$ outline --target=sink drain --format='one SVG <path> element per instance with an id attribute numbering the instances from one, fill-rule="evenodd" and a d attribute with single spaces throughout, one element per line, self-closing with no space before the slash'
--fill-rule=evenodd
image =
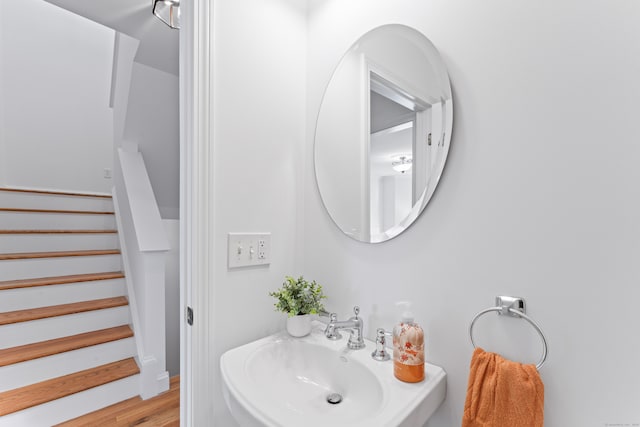
<path id="1" fill-rule="evenodd" d="M 326 399 L 328 403 L 333 404 L 339 404 L 342 400 L 343 399 L 341 395 L 338 393 L 332 393 L 328 395 Z"/>

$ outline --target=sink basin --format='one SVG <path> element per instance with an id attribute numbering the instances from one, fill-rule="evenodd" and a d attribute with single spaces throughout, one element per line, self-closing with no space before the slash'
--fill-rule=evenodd
<path id="1" fill-rule="evenodd" d="M 346 426 L 422 426 L 444 400 L 446 392 L 446 374 L 442 368 L 425 363 L 426 379 L 419 383 L 411 384 L 398 381 L 393 375 L 393 361 L 374 361 L 370 356 L 376 345 L 366 339 L 366 349 L 350 350 L 346 348 L 349 332 L 345 331 L 341 340 L 331 341 L 324 336 L 324 324 L 314 321 L 312 333 L 306 337 L 293 338 L 284 331 L 227 351 L 220 360 L 225 400 L 234 418 L 243 426 Z"/>
<path id="2" fill-rule="evenodd" d="M 281 406 L 287 410 L 293 418 L 300 417 L 306 421 L 310 414 L 321 414 L 324 423 L 329 422 L 334 423 L 342 421 L 351 423 L 364 414 L 375 412 L 382 404 L 382 386 L 375 376 L 361 363 L 354 361 L 327 347 L 299 340 L 286 338 L 266 343 L 251 353 L 247 359 L 245 367 L 247 376 L 261 392 L 266 404 L 273 408 Z M 334 398 L 342 401 L 338 404 L 328 404 L 327 397 L 335 393 L 339 394 Z M 303 422 L 289 425 L 303 425 Z"/>

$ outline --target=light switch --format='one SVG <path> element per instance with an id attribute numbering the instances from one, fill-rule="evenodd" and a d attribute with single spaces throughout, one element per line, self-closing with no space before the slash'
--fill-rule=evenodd
<path id="1" fill-rule="evenodd" d="M 255 266 L 261 266 L 270 264 L 270 233 L 228 233 L 228 268 L 235 268 Z"/>

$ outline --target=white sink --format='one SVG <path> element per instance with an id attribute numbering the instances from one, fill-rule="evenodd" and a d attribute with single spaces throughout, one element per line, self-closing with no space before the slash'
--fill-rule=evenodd
<path id="1" fill-rule="evenodd" d="M 225 400 L 234 417 L 242 427 L 262 426 L 304 427 L 325 426 L 422 426 L 444 400 L 446 392 L 446 374 L 442 368 L 425 363 L 426 379 L 420 383 L 412 384 L 402 382 L 393 377 L 393 361 L 380 362 L 373 360 L 370 355 L 376 344 L 365 339 L 366 349 L 356 350 L 347 350 L 348 331 L 343 331 L 341 340 L 333 341 L 326 339 L 323 332 L 325 325 L 319 322 L 314 322 L 312 334 L 302 338 L 292 338 L 284 331 L 230 350 L 223 354 L 220 361 Z M 342 399 L 340 403 L 334 404 L 327 402 L 327 396 L 338 393 Z"/>

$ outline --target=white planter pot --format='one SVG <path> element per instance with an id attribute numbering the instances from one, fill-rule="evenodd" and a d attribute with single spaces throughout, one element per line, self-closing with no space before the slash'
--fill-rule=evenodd
<path id="1" fill-rule="evenodd" d="M 304 315 L 299 315 L 287 318 L 286 327 L 287 331 L 291 336 L 296 337 L 302 337 L 308 335 L 311 331 L 311 317 L 308 313 Z"/>

